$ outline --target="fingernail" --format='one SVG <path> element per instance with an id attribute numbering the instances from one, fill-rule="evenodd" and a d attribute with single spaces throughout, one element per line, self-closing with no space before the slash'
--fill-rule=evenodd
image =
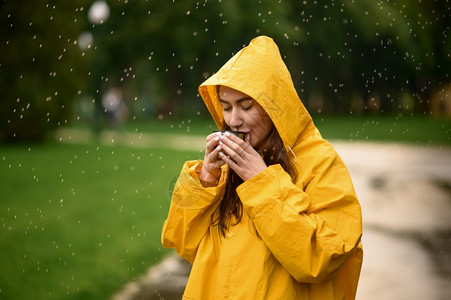
<path id="1" fill-rule="evenodd" d="M 219 156 L 222 156 L 220 157 L 224 156 L 224 153 L 223 152 L 219 152 Z"/>
<path id="2" fill-rule="evenodd" d="M 218 142 L 220 143 L 218 144 L 223 145 L 223 142 L 221 141 Z"/>
<path id="3" fill-rule="evenodd" d="M 218 135 L 216 138 L 215 136 L 215 141 L 220 141 L 218 140 L 220 139 Z"/>
<path id="4" fill-rule="evenodd" d="M 216 149 L 217 150 L 219 151 L 221 148 L 221 146 L 217 146 Z"/>
<path id="5" fill-rule="evenodd" d="M 226 131 L 225 134 L 227 136 L 231 135 L 230 134 L 230 132 Z"/>

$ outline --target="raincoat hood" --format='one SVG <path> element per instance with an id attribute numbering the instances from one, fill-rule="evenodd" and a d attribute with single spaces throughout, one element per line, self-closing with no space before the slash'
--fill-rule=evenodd
<path id="1" fill-rule="evenodd" d="M 200 85 L 199 92 L 210 113 L 219 129 L 223 129 L 224 121 L 216 87 L 220 85 L 229 87 L 247 94 L 259 103 L 271 118 L 287 150 L 293 146 L 299 137 L 312 121 L 311 117 L 302 103 L 294 87 L 291 76 L 281 57 L 278 47 L 270 37 L 261 36 L 252 40 L 250 44 L 236 54 L 217 72 Z"/>
<path id="2" fill-rule="evenodd" d="M 214 221 L 219 214 L 219 207 L 225 196 L 228 168 L 223 167 L 216 186 L 204 187 L 199 178 L 203 165 L 203 160 L 186 161 L 174 187 L 169 213 L 162 230 L 162 243 L 164 247 L 176 249 L 178 254 L 191 263 L 192 267 L 183 299 L 306 299 L 310 300 L 355 299 L 363 256 L 361 240 L 362 229 L 361 210 L 347 168 L 331 144 L 322 138 L 296 92 L 289 73 L 273 40 L 264 36 L 255 39 L 227 62 L 222 68 L 199 87 L 199 91 L 218 128 L 223 129 L 224 121 L 216 87 L 222 85 L 241 91 L 256 100 L 265 110 L 272 120 L 287 150 L 294 154 L 294 164 L 298 175 L 295 181 L 279 164 L 270 165 L 260 173 L 240 184 L 235 190 L 243 206 L 243 218 L 236 224 L 230 226 L 226 237 L 222 238 Z"/>

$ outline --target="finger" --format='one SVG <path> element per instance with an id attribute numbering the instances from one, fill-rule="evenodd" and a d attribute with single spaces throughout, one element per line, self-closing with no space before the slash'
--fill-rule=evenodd
<path id="1" fill-rule="evenodd" d="M 223 147 L 219 154 L 220 156 L 222 152 L 226 157 L 234 161 L 235 163 L 239 165 L 243 163 L 244 159 L 241 155 L 245 154 L 244 152 L 238 145 L 234 144 L 232 145 L 236 146 L 234 148 L 229 146 L 225 143 L 223 143 L 219 146 Z M 220 157 L 223 158 L 223 156 Z"/>
<path id="2" fill-rule="evenodd" d="M 241 145 L 240 145 L 228 138 L 225 138 L 221 140 L 220 143 L 220 145 L 222 141 L 222 146 L 227 146 L 226 152 L 229 154 L 233 154 L 229 151 L 231 150 L 232 151 L 241 157 L 243 157 L 246 155 L 246 151 L 243 149 Z M 244 143 L 245 142 L 238 138 L 238 141 L 236 142 L 240 142 Z M 247 144 L 243 145 L 244 146 Z"/>
<path id="3" fill-rule="evenodd" d="M 217 145 L 208 155 L 208 161 L 211 163 L 216 163 L 219 157 L 219 153 L 222 149 L 222 147 L 221 145 Z"/>
<path id="4" fill-rule="evenodd" d="M 206 146 L 206 150 L 209 154 L 211 152 L 217 147 L 220 140 L 219 136 L 214 133 L 214 134 L 209 135 L 206 140 L 207 140 Z"/>
<path id="5" fill-rule="evenodd" d="M 237 163 L 222 151 L 219 153 L 220 160 L 227 164 L 230 167 L 234 170 L 236 171 L 238 168 L 238 167 Z"/>
<path id="6" fill-rule="evenodd" d="M 228 132 L 227 131 L 224 135 L 227 139 L 231 141 L 245 151 L 248 152 L 248 147 L 250 147 L 250 144 L 238 137 L 233 134 L 231 134 Z M 233 144 L 229 144 L 230 147 L 234 149 L 238 152 L 239 150 Z M 246 135 L 246 139 L 248 136 L 249 135 Z M 224 138 L 221 140 L 225 140 Z"/>
<path id="7" fill-rule="evenodd" d="M 245 142 L 248 144 L 250 144 L 250 135 L 248 134 L 246 134 L 245 138 Z"/>
<path id="8" fill-rule="evenodd" d="M 216 138 L 217 137 L 223 134 L 220 132 L 214 132 L 210 134 L 209 134 L 206 139 L 208 140 L 206 141 L 209 141 Z"/>
<path id="9" fill-rule="evenodd" d="M 226 164 L 226 162 L 220 158 L 218 158 L 216 164 L 218 168 L 219 168 L 224 165 Z"/>

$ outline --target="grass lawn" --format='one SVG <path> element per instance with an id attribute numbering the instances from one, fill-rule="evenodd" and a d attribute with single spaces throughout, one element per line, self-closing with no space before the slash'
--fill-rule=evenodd
<path id="1" fill-rule="evenodd" d="M 51 144 L 36 146 L 0 146 L 0 299 L 107 299 L 125 283 L 142 274 L 163 255 L 168 252 L 161 245 L 159 238 L 163 222 L 167 214 L 171 185 L 185 160 L 199 158 L 199 153 L 188 153 L 184 151 L 149 149 L 138 149 L 89 145 L 66 145 Z"/>
<path id="2" fill-rule="evenodd" d="M 107 299 L 126 283 L 141 275 L 169 250 L 162 249 L 160 242 L 161 229 L 169 207 L 171 185 L 176 178 L 184 161 L 201 157 L 200 152 L 193 152 L 162 149 L 141 149 L 116 146 L 105 146 L 49 143 L 45 145 L 0 145 L 0 299 Z M 438 145 L 451 145 L 451 119 L 389 116 L 331 116 L 317 115 L 312 118 L 326 139 L 345 141 L 373 140 Z M 191 119 L 167 120 L 127 123 L 122 130 L 136 132 L 149 132 L 206 135 L 216 128 L 210 120 Z"/>
<path id="3" fill-rule="evenodd" d="M 423 145 L 427 144 L 434 145 L 451 145 L 451 118 L 437 117 L 381 115 L 377 116 L 350 116 L 313 116 L 314 122 L 324 137 L 328 139 L 343 141 L 378 141 L 404 143 Z"/>
<path id="4" fill-rule="evenodd" d="M 380 141 L 416 144 L 447 145 L 451 145 L 451 118 L 439 117 L 432 117 L 401 115 L 312 115 L 313 121 L 324 137 L 329 140 L 349 141 L 353 142 L 358 141 Z M 193 118 L 187 118 L 185 119 L 167 119 L 142 122 L 138 121 L 134 121 L 127 124 L 123 129 L 131 131 L 171 133 L 195 135 L 201 135 L 205 136 L 217 127 L 210 118 L 205 119 Z"/>

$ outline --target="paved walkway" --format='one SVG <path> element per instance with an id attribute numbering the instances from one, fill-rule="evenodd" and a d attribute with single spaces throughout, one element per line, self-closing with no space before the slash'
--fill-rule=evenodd
<path id="1" fill-rule="evenodd" d="M 369 300 L 376 299 L 417 299 L 440 300 L 451 299 L 451 147 L 413 146 L 398 144 L 370 143 L 350 143 L 332 142 L 349 168 L 363 210 L 364 230 L 363 240 L 365 256 L 357 295 L 357 299 Z M 152 267 L 140 279 L 125 286 L 113 298 L 114 300 L 169 299 L 180 299 L 189 273 L 189 265 L 175 255 L 170 255 L 158 265 Z M 139 134 L 118 137 L 112 133 L 105 133 L 101 138 L 104 143 L 121 143 L 135 147 L 148 147 L 155 145 L 168 148 L 198 150 L 203 148 L 204 138 L 184 136 L 145 135 Z M 85 136 L 79 132 L 58 132 L 61 141 L 81 142 L 77 135 Z"/>
<path id="2" fill-rule="evenodd" d="M 365 252 L 361 278 L 356 299 L 451 299 L 451 148 L 386 144 L 344 144 L 336 143 L 336 148 L 349 168 L 357 193 L 362 205 L 364 228 L 363 244 Z"/>

